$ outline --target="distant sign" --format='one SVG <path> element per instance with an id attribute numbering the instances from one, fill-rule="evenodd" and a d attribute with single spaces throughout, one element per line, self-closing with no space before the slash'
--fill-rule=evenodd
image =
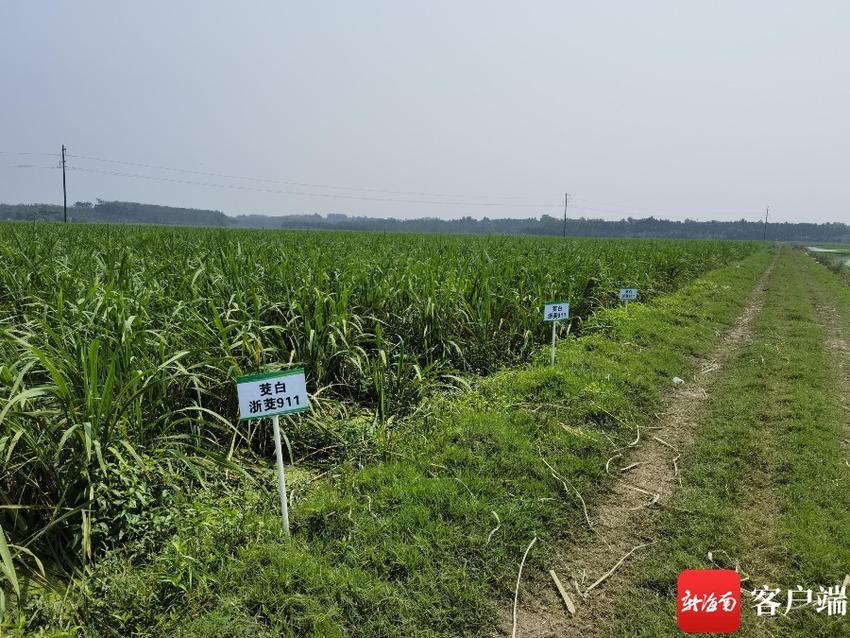
<path id="1" fill-rule="evenodd" d="M 544 321 L 551 322 L 563 321 L 569 319 L 569 309 L 570 307 L 568 302 L 554 301 L 544 303 Z"/>
<path id="2" fill-rule="evenodd" d="M 619 299 L 622 301 L 635 301 L 638 297 L 638 290 L 635 288 L 621 288 L 619 291 Z"/>
<path id="3" fill-rule="evenodd" d="M 275 372 L 242 376 L 236 379 L 240 416 L 240 420 L 258 419 L 278 415 L 282 415 L 306 411 L 309 407 L 304 370 L 299 368 Z"/>

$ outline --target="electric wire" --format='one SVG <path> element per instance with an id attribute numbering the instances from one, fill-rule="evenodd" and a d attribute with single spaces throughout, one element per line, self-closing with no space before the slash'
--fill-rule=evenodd
<path id="1" fill-rule="evenodd" d="M 195 175 L 308 188 L 394 195 L 404 195 L 413 197 L 381 197 L 344 193 L 326 193 L 311 191 L 267 188 L 187 179 L 157 175 L 145 175 L 128 171 L 114 171 L 83 166 L 66 165 L 66 170 L 108 175 L 120 177 L 243 191 L 247 191 L 303 197 L 413 204 L 482 207 L 510 207 L 518 210 L 525 208 L 561 210 L 564 203 L 546 203 L 515 201 L 528 198 L 515 196 L 457 195 L 419 191 L 400 191 L 281 180 L 172 167 L 155 164 L 127 161 L 87 155 L 66 154 L 66 158 L 94 162 L 99 162 Z M 735 221 L 740 218 L 734 213 L 724 213 L 674 214 L 663 210 L 609 203 L 581 197 L 570 197 L 570 216 L 590 214 L 598 216 L 647 215 L 654 217 L 659 216 L 673 220 L 702 222 L 712 219 L 735 216 Z M 0 151 L 3 155 L 60 157 L 59 153 Z M 32 164 L 16 164 L 8 168 L 58 169 L 62 166 L 43 166 Z M 416 197 L 443 198 L 455 198 L 447 201 L 442 199 L 420 199 Z M 486 197 L 489 201 L 469 201 Z"/>
<path id="2" fill-rule="evenodd" d="M 345 186 L 317 183 L 293 181 L 247 176 L 234 175 L 223 173 L 171 167 L 160 165 L 126 161 L 85 155 L 66 154 L 66 157 L 91 161 L 138 167 L 143 168 L 222 178 L 292 186 L 332 190 L 349 191 L 420 197 L 470 199 L 520 200 L 529 198 L 526 196 L 462 195 L 416 191 L 402 191 L 360 187 Z M 534 207 L 539 204 L 526 204 Z"/>
<path id="3" fill-rule="evenodd" d="M 160 176 L 144 175 L 121 171 L 113 171 L 74 166 L 67 166 L 66 170 L 111 175 L 121 177 L 200 186 L 224 189 L 310 197 L 349 200 L 417 204 L 486 207 L 516 207 L 520 205 L 507 203 L 408 199 L 404 198 L 389 198 L 330 193 L 265 188 L 231 184 L 226 184 Z M 562 205 L 544 204 L 525 204 L 524 206 L 539 208 L 560 208 Z"/>

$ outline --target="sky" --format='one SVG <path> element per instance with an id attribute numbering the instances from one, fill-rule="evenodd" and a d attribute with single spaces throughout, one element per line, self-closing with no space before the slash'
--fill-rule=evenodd
<path id="1" fill-rule="evenodd" d="M 769 205 L 771 221 L 849 221 L 847 188 L 850 175 L 850 3 L 845 1 L 671 0 L 612 1 L 376 0 L 308 2 L 213 1 L 5 0 L 0 6 L 0 203 L 62 203 L 59 147 L 67 145 L 68 203 L 99 198 L 272 215 L 326 213 L 399 217 L 534 217 L 563 214 L 564 192 L 570 192 L 569 216 L 760 219 Z"/>

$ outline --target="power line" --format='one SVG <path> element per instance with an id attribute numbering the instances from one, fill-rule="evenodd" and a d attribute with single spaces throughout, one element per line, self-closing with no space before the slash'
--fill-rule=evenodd
<path id="1" fill-rule="evenodd" d="M 159 176 L 144 175 L 120 171 L 112 171 L 82 167 L 68 166 L 66 170 L 110 175 L 131 178 L 225 189 L 311 197 L 364 201 L 437 205 L 495 207 L 509 207 L 524 206 L 538 208 L 560 208 L 560 204 L 514 204 L 494 202 L 479 202 L 405 199 L 401 198 L 384 198 L 343 194 L 274 189 L 230 184 L 225 184 Z"/>
<path id="2" fill-rule="evenodd" d="M 380 197 L 342 193 L 327 193 L 298 190 L 265 188 L 153 175 L 144 175 L 127 171 L 113 171 L 82 166 L 67 165 L 67 170 L 71 170 L 130 178 L 225 189 L 318 198 L 395 203 L 480 207 L 503 207 L 545 209 L 561 208 L 561 204 L 514 201 L 526 198 L 515 196 L 454 195 L 412 191 L 399 191 L 279 180 L 188 169 L 84 155 L 66 153 L 66 157 L 81 160 L 107 163 L 188 174 L 281 185 L 341 191 L 414 196 L 410 197 Z M 564 207 L 565 224 L 568 204 L 572 204 L 574 210 L 597 214 L 662 216 L 669 219 L 701 221 L 711 218 L 729 217 L 729 213 L 719 214 L 703 213 L 686 215 L 669 213 L 663 210 L 607 203 L 565 194 Z M 61 157 L 61 154 L 32 152 L 0 151 L 0 153 L 8 155 Z M 9 167 L 57 169 L 63 166 L 39 166 L 31 164 L 20 164 Z M 420 199 L 416 197 L 437 198 L 458 198 L 450 201 L 439 199 Z M 485 197 L 488 201 L 468 201 Z M 575 202 L 580 202 L 576 208 Z"/>
<path id="3" fill-rule="evenodd" d="M 30 156 L 44 156 L 59 157 L 59 154 L 55 153 L 28 152 L 4 151 L 0 151 L 0 154 L 7 155 Z"/>
<path id="4" fill-rule="evenodd" d="M 631 207 L 618 209 L 614 208 L 579 205 L 579 209 L 587 211 L 625 215 L 638 215 L 661 216 L 668 219 L 690 220 L 697 221 L 737 221 L 744 217 L 741 213 L 729 212 L 720 213 L 702 211 L 698 213 L 684 214 L 675 214 L 662 209 L 643 208 Z M 570 201 L 578 200 L 581 198 L 571 198 Z M 735 219 L 728 219 L 733 216 Z"/>
<path id="5" fill-rule="evenodd" d="M 497 200 L 527 200 L 529 196 L 509 196 L 475 195 L 468 194 L 464 195 L 415 191 L 404 191 L 303 182 L 256 177 L 165 166 L 163 165 L 128 161 L 85 155 L 79 155 L 67 153 L 65 157 L 70 158 L 151 169 L 212 177 L 282 185 L 345 191 L 349 191 L 420 197 Z M 536 207 L 540 206 L 549 207 L 557 204 L 545 204 L 521 202 L 516 205 Z M 21 155 L 46 155 L 60 157 L 55 153 L 17 153 Z M 14 154 L 7 151 L 0 151 L 0 153 Z"/>
<path id="6" fill-rule="evenodd" d="M 638 207 L 627 204 L 602 202 L 601 201 L 578 197 L 574 197 L 573 199 L 578 202 L 585 202 L 593 205 L 605 207 L 605 209 L 623 209 L 632 212 L 651 212 L 655 213 L 660 212 L 664 212 L 653 208 L 651 209 L 643 207 Z"/>
<path id="7" fill-rule="evenodd" d="M 61 165 L 57 165 L 47 166 L 32 164 L 17 164 L 13 165 L 8 165 L 4 168 L 26 168 L 47 169 L 52 170 L 56 169 L 61 168 Z"/>
<path id="8" fill-rule="evenodd" d="M 172 167 L 90 156 L 68 154 L 68 157 L 77 159 L 159 170 L 214 177 L 274 184 L 333 190 L 402 195 L 418 197 L 482 199 L 497 200 L 526 200 L 528 196 L 464 195 L 415 191 L 400 191 L 305 182 L 292 181 L 236 175 L 214 172 Z M 538 204 L 527 204 L 534 206 Z"/>
<path id="9" fill-rule="evenodd" d="M 651 217 L 672 221 L 692 221 L 696 222 L 705 221 L 711 221 L 704 217 L 698 217 L 694 215 L 671 215 L 659 213 L 652 214 L 642 213 L 635 211 L 620 212 L 603 210 L 580 206 L 573 206 L 571 198 L 570 202 L 572 213 L 570 219 L 574 220 L 579 219 L 600 219 L 606 217 L 612 217 L 616 219 L 625 221 L 627 217 L 631 217 L 637 220 L 647 219 Z M 723 220 L 714 220 L 717 221 L 725 221 Z"/>
<path id="10" fill-rule="evenodd" d="M 395 198 L 379 198 L 373 197 L 260 188 L 241 185 L 225 184 L 161 176 L 145 175 L 120 171 L 113 171 L 83 167 L 77 167 L 68 165 L 67 170 L 109 175 L 129 178 L 243 191 L 350 200 L 462 206 L 513 207 L 519 211 L 522 205 L 537 209 L 550 209 L 561 208 L 564 204 L 515 204 L 495 202 L 445 201 L 419 200 Z M 575 206 L 574 201 L 579 199 L 567 194 L 568 204 L 573 205 L 574 217 L 597 218 L 612 216 L 622 219 L 623 215 L 642 214 L 640 209 L 613 210 L 583 205 Z M 703 213 L 699 216 L 687 215 L 671 215 L 652 210 L 652 215 L 663 215 L 665 219 L 680 220 L 704 221 L 707 214 Z M 50 170 L 60 170 L 62 164 L 49 166 L 26 164 L 8 166 L 12 168 L 32 168 Z"/>
<path id="11" fill-rule="evenodd" d="M 578 205 L 584 210 L 599 212 L 606 212 L 618 214 L 648 214 L 653 216 L 658 215 L 679 219 L 692 219 L 696 221 L 709 216 L 728 216 L 729 213 L 718 214 L 701 212 L 698 216 L 692 215 L 681 215 L 679 211 L 675 213 L 671 213 L 662 209 L 640 207 L 618 204 L 609 204 L 583 198 L 571 197 L 571 201 L 578 202 L 587 202 L 595 205 Z"/>

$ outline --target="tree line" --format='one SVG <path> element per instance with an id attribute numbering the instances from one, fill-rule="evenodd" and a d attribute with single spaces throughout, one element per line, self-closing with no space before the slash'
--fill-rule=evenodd
<path id="1" fill-rule="evenodd" d="M 69 210 L 70 221 L 78 223 L 114 223 L 246 228 L 344 230 L 359 231 L 488 234 L 561 235 L 564 231 L 564 220 L 545 214 L 538 218 L 476 219 L 468 216 L 449 220 L 429 217 L 413 219 L 377 218 L 332 213 L 327 215 L 227 215 L 220 211 L 207 210 L 98 199 L 96 203 L 76 202 Z M 850 226 L 843 223 L 771 223 L 765 227 L 764 223 L 744 220 L 730 221 L 665 220 L 653 216 L 645 218 L 627 218 L 616 221 L 586 218 L 567 218 L 566 234 L 572 236 L 615 237 L 634 237 L 755 240 L 765 238 L 776 241 L 829 242 L 850 242 Z M 46 204 L 0 204 L 0 220 L 60 222 L 64 219 L 62 206 Z"/>

